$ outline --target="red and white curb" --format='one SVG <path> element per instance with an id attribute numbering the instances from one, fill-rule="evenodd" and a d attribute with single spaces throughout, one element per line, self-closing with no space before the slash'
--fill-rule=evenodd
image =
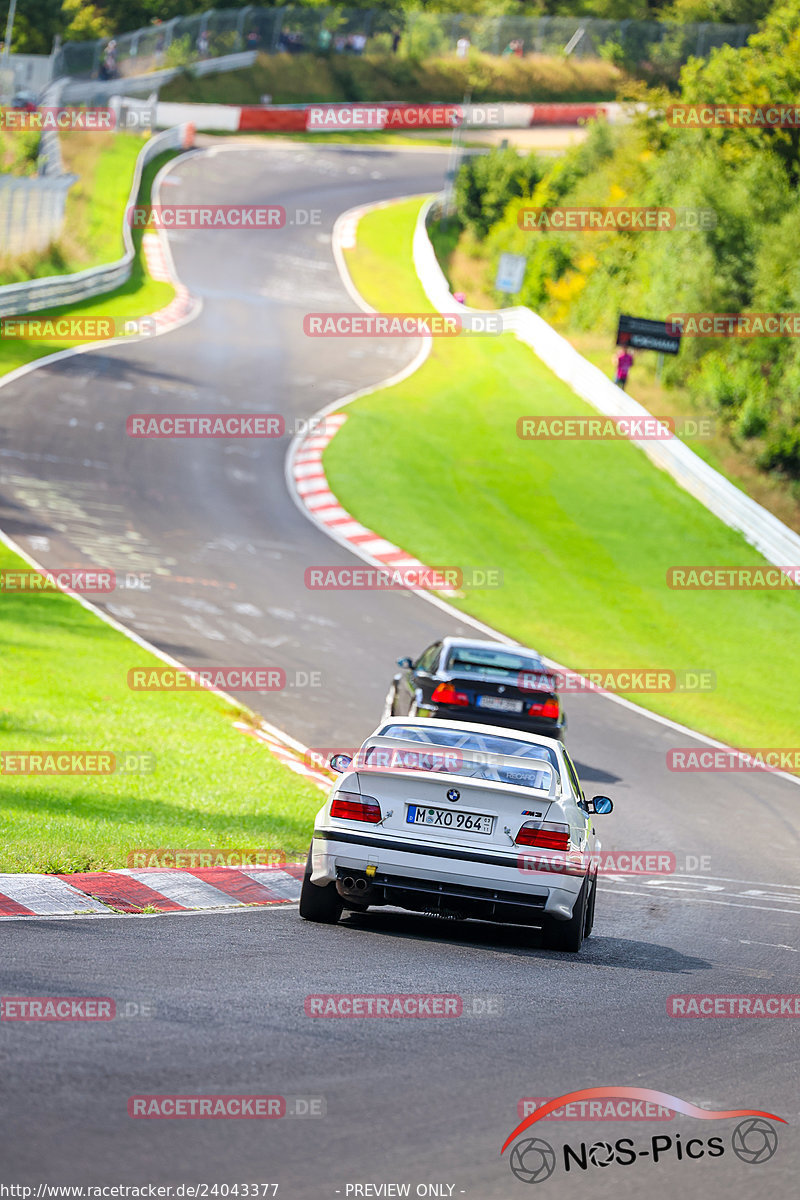
<path id="1" fill-rule="evenodd" d="M 299 743 L 297 748 L 281 740 L 266 728 L 250 726 L 243 722 L 234 722 L 235 728 L 253 737 L 267 746 L 272 756 L 293 772 L 308 779 L 327 793 L 335 777 L 334 773 L 315 766 L 309 760 L 310 754 L 306 751 L 300 752 Z"/>
<path id="2" fill-rule="evenodd" d="M 318 430 L 305 436 L 296 446 L 291 462 L 294 490 L 311 518 L 372 563 L 389 571 L 419 572 L 422 577 L 431 570 L 419 560 L 357 521 L 344 508 L 330 489 L 322 462 L 323 451 L 348 418 L 345 413 L 338 412 L 324 417 L 323 431 Z M 458 596 L 458 590 L 450 588 L 436 588 L 437 595 Z"/>
<path id="3" fill-rule="evenodd" d="M 162 236 L 158 233 L 149 231 L 144 233 L 142 240 L 142 249 L 148 272 L 154 280 L 171 284 L 176 294 L 172 301 L 162 309 L 148 316 L 139 319 L 138 323 L 144 329 L 152 322 L 152 332 L 162 333 L 179 325 L 188 317 L 198 311 L 201 303 L 189 291 L 176 275 L 169 252 Z"/>
<path id="4" fill-rule="evenodd" d="M 189 912 L 207 909 L 227 909 L 248 906 L 269 906 L 296 902 L 299 898 L 304 866 L 298 863 L 279 867 L 172 869 L 148 868 L 134 870 L 124 869 L 106 872 L 65 874 L 51 876 L 35 874 L 0 874 L 0 919 L 33 916 L 133 915 L 148 912 Z"/>
<path id="5" fill-rule="evenodd" d="M 385 129 L 421 132 L 450 133 L 456 123 L 463 128 L 485 132 L 495 129 L 521 129 L 542 126 L 576 126 L 601 116 L 612 121 L 625 119 L 624 106 L 616 102 L 604 103 L 559 102 L 543 103 L 502 102 L 491 104 L 448 104 L 440 102 L 411 104 L 406 102 L 322 103 L 252 106 L 172 102 L 162 102 L 155 105 L 155 126 L 161 129 L 188 123 L 203 131 L 234 132 L 329 132 L 360 130 L 379 132 Z M 454 111 L 459 119 L 453 122 Z"/>

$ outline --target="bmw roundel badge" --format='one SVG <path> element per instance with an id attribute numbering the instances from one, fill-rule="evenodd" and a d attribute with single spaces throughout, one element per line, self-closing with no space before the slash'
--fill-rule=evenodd
<path id="1" fill-rule="evenodd" d="M 448 800 L 452 802 L 457 802 L 460 798 L 460 792 L 456 789 L 452 788 L 447 791 L 446 795 Z"/>

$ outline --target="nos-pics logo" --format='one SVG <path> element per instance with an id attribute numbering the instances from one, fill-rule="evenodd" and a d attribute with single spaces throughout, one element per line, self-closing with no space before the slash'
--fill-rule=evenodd
<path id="1" fill-rule="evenodd" d="M 544 1182 L 554 1174 L 560 1163 L 565 1173 L 618 1166 L 629 1166 L 642 1159 L 657 1163 L 666 1160 L 685 1162 L 721 1157 L 727 1150 L 724 1136 L 687 1138 L 677 1133 L 659 1134 L 638 1143 L 633 1138 L 625 1137 L 613 1141 L 599 1140 L 590 1144 L 582 1142 L 577 1146 L 565 1144 L 558 1151 L 546 1140 L 538 1136 L 530 1136 L 515 1142 L 509 1158 L 510 1169 L 518 1181 L 529 1184 Z M 735 1156 L 748 1165 L 763 1164 L 772 1158 L 778 1147 L 777 1131 L 770 1121 L 785 1122 L 780 1116 L 759 1110 L 707 1110 L 657 1090 L 631 1087 L 602 1087 L 575 1091 L 549 1101 L 538 1108 L 517 1126 L 503 1145 L 501 1153 L 533 1124 L 566 1104 L 589 1099 L 616 1098 L 654 1102 L 675 1112 L 703 1120 L 720 1120 L 741 1118 L 730 1137 L 730 1148 Z"/>

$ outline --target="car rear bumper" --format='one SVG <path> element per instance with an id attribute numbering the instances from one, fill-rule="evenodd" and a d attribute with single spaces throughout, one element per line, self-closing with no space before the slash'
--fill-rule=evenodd
<path id="1" fill-rule="evenodd" d="M 439 844 L 358 831 L 317 828 L 312 841 L 312 883 L 323 885 L 335 882 L 342 898 L 365 904 L 389 904 L 417 911 L 453 911 L 469 916 L 534 925 L 541 924 L 544 917 L 568 920 L 585 876 L 521 869 L 522 853 Z"/>
<path id="2" fill-rule="evenodd" d="M 418 707 L 417 715 L 430 718 L 488 725 L 542 735 L 562 740 L 567 723 L 563 712 L 559 720 L 537 717 L 524 714 L 506 714 L 471 707 L 467 709 L 459 706 L 427 705 Z"/>

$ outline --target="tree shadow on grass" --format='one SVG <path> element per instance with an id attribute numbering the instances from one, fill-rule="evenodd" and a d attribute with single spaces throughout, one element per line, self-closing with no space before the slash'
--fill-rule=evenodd
<path id="1" fill-rule="evenodd" d="M 237 836 L 263 838 L 266 829 L 279 830 L 295 844 L 304 844 L 309 839 L 314 812 L 313 797 L 309 799 L 309 814 L 289 815 L 270 809 L 267 800 L 263 811 L 257 813 L 217 812 L 199 807 L 186 808 L 163 800 L 144 799 L 129 792 L 118 794 L 107 791 L 91 792 L 83 787 L 59 798 L 54 792 L 54 781 L 50 780 L 47 784 L 27 783 L 12 790 L 4 788 L 1 806 L 8 812 L 41 816 L 46 814 L 49 820 L 60 818 L 95 822 L 114 829 L 122 836 L 131 827 L 161 826 L 178 831 L 182 829 L 196 839 L 204 834 L 204 841 L 219 835 L 229 837 L 234 829 Z M 103 786 L 98 776 L 98 787 Z M 88 836 L 81 830 L 81 837 Z"/>

